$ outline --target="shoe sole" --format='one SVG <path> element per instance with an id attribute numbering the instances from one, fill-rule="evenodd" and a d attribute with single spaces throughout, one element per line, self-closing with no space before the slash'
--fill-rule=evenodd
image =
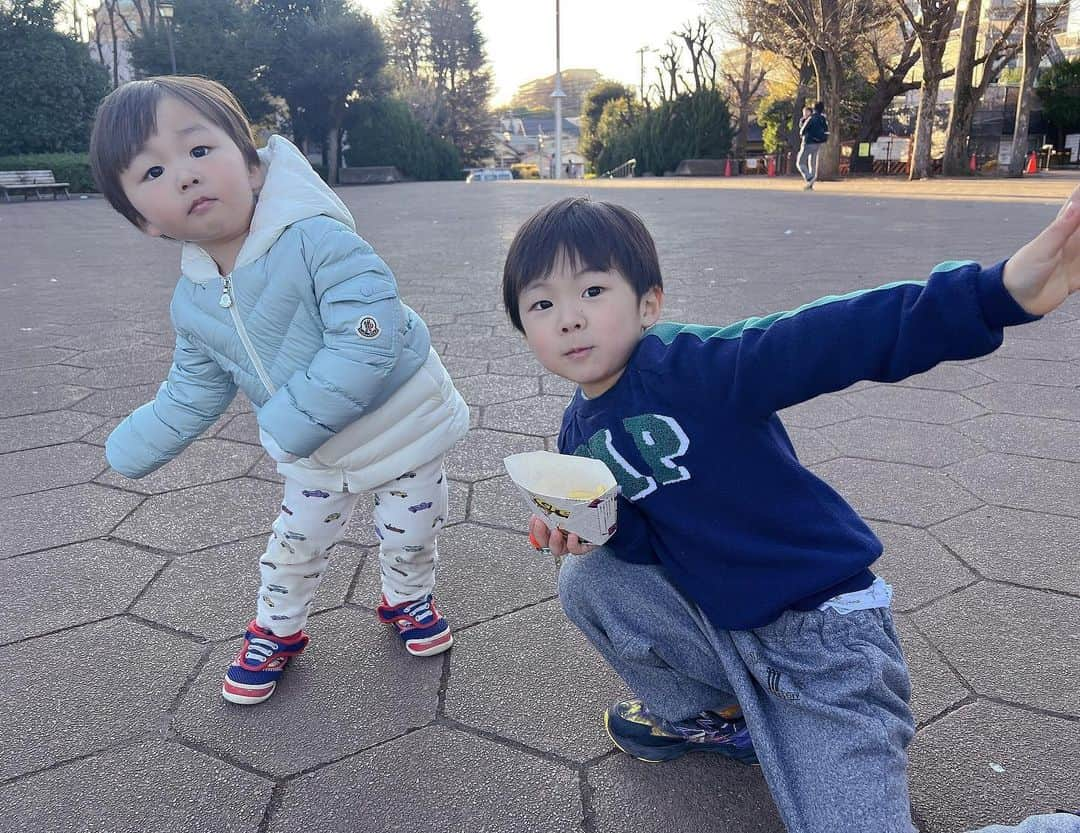
<path id="1" fill-rule="evenodd" d="M 704 753 L 719 754 L 728 759 L 747 766 L 760 767 L 755 755 L 754 760 L 746 760 L 730 753 L 719 747 L 710 747 L 697 744 L 682 744 L 674 745 L 666 752 L 661 749 L 650 747 L 641 747 L 635 748 L 624 740 L 617 739 L 610 725 L 610 712 L 604 712 L 604 724 L 606 732 L 613 745 L 621 751 L 638 760 L 649 763 L 665 763 L 691 753 Z"/>
<path id="2" fill-rule="evenodd" d="M 263 702 L 270 698 L 276 689 L 276 683 L 271 683 L 268 691 L 258 695 L 247 694 L 244 692 L 255 689 L 247 689 L 241 685 L 232 682 L 227 679 L 223 682 L 221 694 L 224 700 L 239 705 L 255 705 Z M 258 690 L 262 690 L 263 686 L 259 686 Z"/>
<path id="3" fill-rule="evenodd" d="M 453 635 L 449 631 L 427 640 L 415 640 L 411 643 L 406 641 L 405 645 L 406 649 L 410 655 L 421 657 L 432 656 L 444 652 L 453 646 Z"/>

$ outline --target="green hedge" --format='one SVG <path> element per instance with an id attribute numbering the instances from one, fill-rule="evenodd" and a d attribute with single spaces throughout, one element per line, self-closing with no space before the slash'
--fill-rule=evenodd
<path id="1" fill-rule="evenodd" d="M 47 170 L 51 170 L 58 182 L 70 182 L 69 190 L 74 193 L 95 193 L 97 189 L 92 178 L 87 153 L 54 153 L 52 154 L 34 154 L 10 156 L 0 156 L 0 171 Z"/>

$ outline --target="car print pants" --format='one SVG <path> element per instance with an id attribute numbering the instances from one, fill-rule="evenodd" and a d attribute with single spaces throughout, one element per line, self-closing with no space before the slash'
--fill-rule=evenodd
<path id="1" fill-rule="evenodd" d="M 280 515 L 274 522 L 265 552 L 260 559 L 261 584 L 258 595 L 256 623 L 282 637 L 303 629 L 320 582 L 331 561 L 330 549 L 340 540 L 361 493 L 334 492 L 306 487 L 291 479 L 286 479 Z M 442 456 L 370 491 L 373 497 L 375 530 L 379 538 L 382 590 L 390 605 L 423 598 L 433 591 L 438 557 L 436 537 L 445 524 L 448 511 L 448 488 Z"/>

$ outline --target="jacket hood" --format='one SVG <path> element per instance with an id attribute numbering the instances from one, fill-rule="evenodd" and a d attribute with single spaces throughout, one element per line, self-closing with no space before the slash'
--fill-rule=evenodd
<path id="1" fill-rule="evenodd" d="M 248 235 L 234 265 L 234 271 L 264 255 L 288 226 L 311 217 L 325 215 L 341 222 L 355 232 L 355 223 L 346 206 L 312 168 L 309 162 L 296 146 L 282 136 L 272 135 L 265 147 L 257 151 L 265 171 L 264 183 L 258 195 Z M 202 283 L 220 276 L 217 265 L 207 252 L 195 243 L 184 242 L 180 261 L 182 273 L 193 282 Z"/>

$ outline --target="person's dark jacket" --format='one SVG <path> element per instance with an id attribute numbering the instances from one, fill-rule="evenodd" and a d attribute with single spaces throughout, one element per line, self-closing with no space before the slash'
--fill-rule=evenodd
<path id="1" fill-rule="evenodd" d="M 829 134 L 828 124 L 824 114 L 815 112 L 808 119 L 804 120 L 800 128 L 800 132 L 805 142 L 809 143 L 818 144 L 824 143 L 828 140 Z"/>

